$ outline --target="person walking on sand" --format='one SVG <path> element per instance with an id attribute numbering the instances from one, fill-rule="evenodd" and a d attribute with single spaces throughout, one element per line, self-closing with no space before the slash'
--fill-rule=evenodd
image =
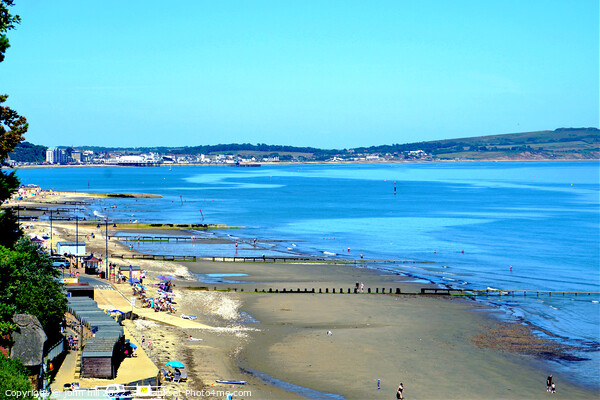
<path id="1" fill-rule="evenodd" d="M 553 376 L 554 375 L 550 374 L 547 379 L 546 381 L 547 387 L 547 392 L 550 392 L 553 384 Z"/>
<path id="2" fill-rule="evenodd" d="M 360 285 L 360 289 L 361 293 L 364 293 L 364 283 L 361 282 Z"/>
<path id="3" fill-rule="evenodd" d="M 380 390 L 380 379 L 377 379 L 377 390 Z"/>
<path id="4" fill-rule="evenodd" d="M 403 399 L 403 392 L 404 388 L 402 383 L 400 383 L 397 390 L 396 397 L 398 399 Z"/>

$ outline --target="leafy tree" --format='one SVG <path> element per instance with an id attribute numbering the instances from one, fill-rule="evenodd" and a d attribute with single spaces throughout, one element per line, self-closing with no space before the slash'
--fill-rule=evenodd
<path id="1" fill-rule="evenodd" d="M 0 393 L 2 397 L 11 398 L 6 394 L 15 391 L 21 392 L 23 395 L 18 399 L 33 399 L 34 397 L 32 393 L 32 386 L 29 380 L 27 371 L 19 360 L 12 360 L 5 357 L 0 353 Z M 27 391 L 29 395 L 24 395 Z"/>
<path id="2" fill-rule="evenodd" d="M 28 126 L 26 119 L 10 108 L 2 105 L 8 97 L 8 95 L 0 95 L 0 160 L 4 160 L 15 147 L 20 142 L 24 139 L 23 135 L 27 130 Z M 9 42 L 5 32 L 14 29 L 16 24 L 20 23 L 20 17 L 11 15 L 7 7 L 13 6 L 13 0 L 0 0 L 0 62 L 4 60 L 4 55 L 9 46 Z M 16 239 L 20 236 L 20 229 L 12 211 L 10 209 L 0 212 L 0 245 L 12 245 Z M 0 203 L 4 202 L 14 191 L 18 185 L 18 181 L 13 173 L 6 173 L 0 170 Z"/>
<path id="3" fill-rule="evenodd" d="M 9 41 L 6 35 L 6 32 L 15 28 L 15 25 L 20 23 L 21 19 L 18 15 L 12 16 L 8 11 L 8 7 L 13 6 L 14 0 L 0 0 L 0 62 L 4 61 L 4 55 L 6 51 L 10 46 Z"/>
<path id="4" fill-rule="evenodd" d="M 19 115 L 13 110 L 5 106 L 0 106 L 0 159 L 5 159 L 9 152 L 11 152 L 17 144 L 23 140 L 23 135 L 27 130 L 28 125 L 25 118 Z M 13 6 L 14 0 L 0 0 L 0 63 L 4 60 L 6 51 L 10 46 L 6 33 L 15 28 L 15 25 L 20 23 L 21 19 L 18 15 L 12 16 L 7 8 Z M 9 95 L 0 95 L 0 104 L 4 103 Z"/>
<path id="5" fill-rule="evenodd" d="M 52 340 L 59 334 L 59 324 L 63 321 L 66 308 L 66 299 L 62 291 L 62 286 L 57 280 L 59 272 L 53 268 L 49 256 L 27 238 L 23 236 L 12 249 L 0 246 L 0 304 L 4 304 L 0 309 L 0 336 L 10 332 L 14 327 L 11 321 L 15 313 L 31 314 L 37 317 L 48 337 Z"/>
<path id="6" fill-rule="evenodd" d="M 11 160 L 22 162 L 37 163 L 41 163 L 45 161 L 45 158 L 47 147 L 42 145 L 35 145 L 26 141 L 20 143 L 15 147 L 14 151 L 9 154 Z"/>

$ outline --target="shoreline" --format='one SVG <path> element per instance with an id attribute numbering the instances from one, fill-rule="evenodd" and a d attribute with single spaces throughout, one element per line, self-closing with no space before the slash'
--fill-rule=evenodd
<path id="1" fill-rule="evenodd" d="M 374 161 L 372 160 L 366 161 L 314 161 L 292 162 L 255 162 L 258 164 L 267 166 L 288 165 L 341 165 L 364 164 L 406 164 L 415 163 L 419 164 L 428 163 L 474 163 L 521 162 L 599 162 L 600 158 L 596 158 L 586 159 L 582 158 L 564 159 L 550 159 L 546 158 L 538 159 L 525 158 L 521 159 L 511 159 L 501 158 L 499 159 L 492 159 L 474 160 L 470 159 L 452 160 L 389 160 Z M 130 168 L 132 166 L 103 164 L 88 164 L 66 165 L 48 164 L 50 165 L 20 165 L 12 167 L 2 166 L 1 169 L 30 169 L 53 168 L 84 168 L 103 167 Z M 211 167 L 235 167 L 235 164 L 219 164 L 197 163 L 191 163 L 189 164 L 162 164 L 145 167 L 146 168 L 179 167 L 194 166 Z"/>
<path id="2" fill-rule="evenodd" d="M 251 293 L 233 293 L 223 293 L 221 301 L 227 303 L 226 299 L 240 300 L 239 309 L 247 312 L 262 322 L 258 324 L 269 332 L 268 338 L 260 340 L 259 334 L 249 333 L 251 339 L 244 337 L 236 337 L 220 341 L 216 339 L 214 347 L 218 347 L 222 350 L 208 349 L 201 350 L 211 353 L 211 358 L 227 356 L 228 361 L 218 360 L 212 361 L 223 365 L 224 370 L 234 373 L 231 366 L 239 362 L 237 358 L 230 356 L 237 351 L 235 341 L 247 342 L 245 348 L 241 350 L 241 367 L 245 366 L 266 373 L 279 379 L 276 375 L 283 369 L 287 369 L 289 365 L 295 365 L 299 362 L 294 360 L 294 354 L 290 354 L 285 346 L 289 345 L 302 350 L 295 354 L 303 354 L 312 348 L 312 342 L 307 342 L 306 337 L 321 339 L 325 326 L 317 328 L 307 326 L 307 324 L 318 325 L 316 321 L 306 321 L 306 317 L 335 317 L 350 312 L 354 313 L 356 309 L 363 310 L 359 315 L 368 315 L 378 319 L 383 319 L 387 318 L 385 310 L 388 306 L 396 304 L 385 298 L 394 296 L 384 296 L 372 297 L 367 300 L 368 296 L 336 295 L 311 295 L 283 294 L 263 295 Z M 195 267 L 189 263 L 144 262 L 148 266 L 152 265 L 156 272 L 172 273 L 182 281 L 176 285 L 187 284 L 194 286 L 201 286 L 198 282 L 190 280 L 190 272 L 201 272 L 203 267 L 205 271 L 216 271 L 224 273 L 242 273 L 251 272 L 250 278 L 239 277 L 239 280 L 246 280 L 246 284 L 232 284 L 228 286 L 252 286 L 261 285 L 265 286 L 284 285 L 295 288 L 302 283 L 302 288 L 309 283 L 315 285 L 313 276 L 319 276 L 322 285 L 336 285 L 333 287 L 351 287 L 355 279 L 363 280 L 367 283 L 390 285 L 380 276 L 380 272 L 369 269 L 346 266 L 337 266 L 340 268 L 333 268 L 329 265 L 277 264 L 257 264 L 225 263 L 201 262 L 201 267 Z M 544 366 L 543 362 L 523 356 L 508 356 L 510 363 L 503 360 L 502 353 L 486 349 L 481 353 L 487 356 L 480 360 L 484 364 L 487 358 L 494 357 L 501 361 L 502 365 L 509 365 L 513 368 L 520 368 L 522 363 L 525 369 L 534 374 L 540 374 Z M 420 348 L 415 343 L 415 350 L 431 352 L 431 357 L 444 358 L 448 350 L 438 345 L 443 342 L 452 344 L 463 349 L 466 353 L 477 352 L 476 348 L 454 338 L 448 339 L 442 331 L 436 331 L 436 335 L 431 336 L 430 346 L 438 350 Z M 430 312 L 430 307 L 419 306 L 424 300 L 407 297 L 402 303 L 421 310 L 421 313 L 415 312 L 408 313 L 404 308 L 400 314 L 403 320 L 401 325 L 406 325 L 408 320 L 412 324 L 420 324 L 424 318 L 421 314 Z M 340 390 L 338 384 L 322 383 L 310 375 L 308 379 L 298 366 L 289 377 L 290 382 L 302 386 L 299 382 L 312 385 L 313 381 L 317 382 L 318 390 L 328 393 L 336 390 Z M 470 309 L 461 311 L 447 304 L 456 304 L 452 300 L 436 298 L 434 303 L 424 303 L 428 304 L 436 304 L 434 308 L 443 307 L 452 315 L 459 315 L 467 321 L 479 321 L 476 317 L 482 317 L 481 313 Z M 357 334 L 360 339 L 358 343 L 367 343 L 373 329 L 364 327 L 365 323 L 356 329 L 360 332 L 353 332 L 351 327 L 341 327 L 342 331 L 349 333 L 345 341 L 344 349 L 357 343 L 355 339 Z M 585 398 L 590 394 L 596 394 L 596 392 L 578 388 L 574 385 L 566 384 L 562 381 L 559 387 L 559 392 L 568 390 L 571 398 Z M 519 379 L 517 375 L 517 387 L 534 397 L 539 388 L 531 391 L 530 386 L 535 386 L 545 378 L 541 375 L 533 379 Z M 183 311 L 194 310 L 201 311 L 193 300 L 204 292 L 181 290 L 185 297 L 191 297 L 192 301 L 182 305 Z M 463 330 L 467 326 L 455 326 L 468 324 L 453 321 L 447 321 L 440 327 L 446 329 L 451 326 L 454 331 L 461 335 L 470 334 L 471 329 Z M 389 343 L 391 348 L 403 345 L 394 341 L 393 335 L 386 331 L 382 334 Z M 228 320 L 216 314 L 211 316 L 210 312 L 207 320 L 221 324 Z M 271 364 L 280 366 L 272 371 L 251 367 L 265 363 L 267 367 Z M 335 372 L 339 368 L 335 365 L 328 365 L 319 376 Z M 193 351 L 201 351 L 194 347 L 191 351 L 188 346 L 180 346 L 183 352 L 192 351 L 188 356 L 191 361 L 194 357 Z M 339 356 L 339 349 L 332 345 L 334 347 L 325 347 L 323 351 Z M 273 394 L 270 390 L 278 391 L 274 389 L 267 389 L 268 385 L 262 385 L 258 382 L 253 382 L 266 393 Z M 436 375 L 434 366 L 425 366 L 430 377 Z M 430 397 L 434 392 L 423 392 L 419 397 L 432 398 L 438 398 L 436 392 L 434 397 Z M 415 376 L 409 393 L 419 393 L 414 386 L 418 380 Z M 338 304 L 343 296 L 350 301 L 351 306 Z M 370 352 L 375 353 L 379 345 L 385 342 L 380 342 L 376 345 L 370 344 Z M 467 398 L 478 397 L 476 392 L 463 393 Z M 298 315 L 292 323 L 290 313 L 298 311 Z M 499 387 L 505 387 L 506 381 L 500 379 L 497 383 Z M 386 363 L 393 367 L 395 361 L 388 358 Z M 341 336 L 336 328 L 333 337 L 336 339 Z M 170 332 L 181 340 L 181 332 Z M 377 357 L 369 363 L 375 364 L 381 361 Z M 499 398 L 504 398 L 506 393 L 498 391 Z M 61 226 L 70 224 L 57 223 L 56 229 L 61 229 Z M 284 398 L 294 398 L 292 394 L 286 393 Z M 223 289 L 229 284 L 215 284 Z M 437 319 L 443 319 L 444 315 L 435 314 Z M 419 332 L 425 332 L 428 330 L 421 326 Z M 452 389 L 456 393 L 460 393 L 461 388 Z M 282 299 L 289 307 L 280 305 Z M 329 306 L 337 312 L 330 314 Z M 476 368 L 479 363 L 474 363 L 470 368 Z M 315 299 L 326 302 L 319 305 Z M 375 299 L 375 309 L 370 303 L 374 301 L 370 299 Z M 361 331 L 370 331 L 366 337 Z M 356 376 L 351 382 L 360 382 Z M 357 387 L 351 393 L 355 393 L 361 389 Z M 103 249 L 104 240 L 99 240 L 103 243 L 98 248 Z M 385 323 L 393 326 L 393 320 Z M 234 348 L 229 347 L 233 339 Z M 390 395 L 390 391 L 386 390 L 386 397 Z M 413 361 L 415 365 L 419 364 L 419 360 Z M 386 385 L 391 378 L 385 378 Z M 265 357 L 264 354 L 269 354 L 271 358 Z M 115 258 L 115 262 L 124 262 Z M 409 285 L 404 282 L 397 285 Z M 473 371 L 464 371 L 465 375 Z M 544 393 L 542 387 L 540 398 Z M 270 281 L 266 281 L 266 277 L 270 277 Z M 445 369 L 449 374 L 453 371 Z M 170 328 L 165 328 L 169 331 L 174 331 Z M 136 265 L 141 263 L 135 260 Z M 397 329 L 404 328 L 398 325 Z M 483 380 L 481 385 L 488 381 Z M 309 356 L 308 361 L 313 361 Z M 324 303 L 329 307 L 323 307 Z M 453 385 L 449 381 L 447 385 Z M 130 260 L 123 260 L 127 263 Z M 253 365 L 246 365 L 248 362 Z M 409 385 L 405 381 L 405 386 Z M 371 392 L 367 395 L 371 397 Z M 519 391 L 519 396 L 523 394 Z M 352 398 L 350 394 L 346 396 Z M 514 398 L 510 396 L 505 398 Z"/>

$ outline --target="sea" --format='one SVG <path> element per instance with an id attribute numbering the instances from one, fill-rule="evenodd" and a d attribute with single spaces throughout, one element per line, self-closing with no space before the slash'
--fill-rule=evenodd
<path id="1" fill-rule="evenodd" d="M 375 264 L 373 268 L 418 282 L 432 282 L 443 287 L 479 289 L 600 292 L 600 164 L 596 161 L 574 162 L 481 162 L 265 165 L 253 168 L 215 166 L 38 168 L 16 170 L 22 184 L 35 184 L 60 191 L 138 193 L 160 194 L 163 198 L 123 199 L 101 199 L 80 213 L 82 218 L 107 218 L 112 222 L 152 222 L 225 224 L 240 228 L 196 233 L 199 237 L 223 237 L 237 241 L 240 245 L 220 244 L 145 242 L 135 244 L 136 249 L 147 253 L 208 256 L 280 256 L 284 254 L 376 260 L 409 260 L 432 261 L 426 264 Z M 562 372 L 583 386 L 600 390 L 600 295 L 537 295 L 490 297 L 489 304 L 506 318 L 530 322 L 578 349 L 573 355 L 581 360 L 565 359 L 550 361 L 549 369 Z M 257 238 L 261 246 L 254 248 L 252 238 Z"/>

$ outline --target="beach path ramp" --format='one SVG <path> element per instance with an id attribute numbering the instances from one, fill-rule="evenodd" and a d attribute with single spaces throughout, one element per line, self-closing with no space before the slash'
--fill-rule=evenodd
<path id="1" fill-rule="evenodd" d="M 154 321 L 173 326 L 182 328 L 193 329 L 213 329 L 213 327 L 208 325 L 197 322 L 194 320 L 185 319 L 181 318 L 177 315 L 172 314 L 165 312 L 155 312 L 154 310 L 147 308 L 141 308 L 135 307 L 134 312 L 141 318 Z"/>

